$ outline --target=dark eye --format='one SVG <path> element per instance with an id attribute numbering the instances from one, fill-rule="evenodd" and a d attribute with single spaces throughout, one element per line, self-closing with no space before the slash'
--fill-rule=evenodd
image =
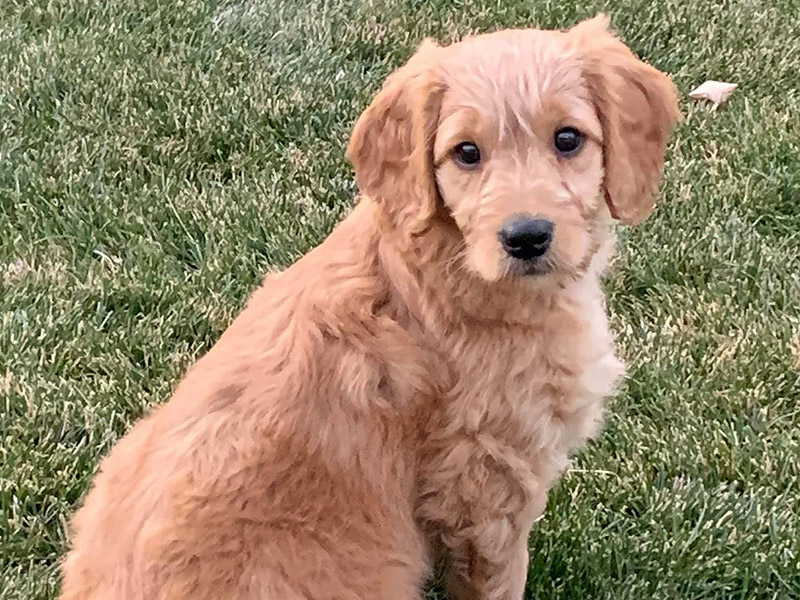
<path id="1" fill-rule="evenodd" d="M 473 168 L 477 166 L 481 159 L 481 154 L 477 145 L 472 142 L 464 142 L 454 147 L 453 154 L 455 160 L 459 165 L 465 168 Z"/>
<path id="2" fill-rule="evenodd" d="M 566 127 L 560 129 L 555 132 L 554 140 L 554 144 L 557 151 L 564 156 L 573 156 L 582 146 L 584 139 L 584 135 L 573 127 Z"/>

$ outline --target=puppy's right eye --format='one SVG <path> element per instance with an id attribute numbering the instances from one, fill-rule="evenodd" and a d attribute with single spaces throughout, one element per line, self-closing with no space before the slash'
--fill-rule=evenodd
<path id="1" fill-rule="evenodd" d="M 481 156 L 479 148 L 474 142 L 464 142 L 457 145 L 452 152 L 456 163 L 463 168 L 468 169 L 475 169 L 480 162 Z"/>
<path id="2" fill-rule="evenodd" d="M 556 131 L 554 137 L 554 145 L 557 151 L 562 155 L 566 157 L 571 157 L 578 153 L 584 141 L 584 135 L 576 129 L 572 127 L 565 127 Z"/>

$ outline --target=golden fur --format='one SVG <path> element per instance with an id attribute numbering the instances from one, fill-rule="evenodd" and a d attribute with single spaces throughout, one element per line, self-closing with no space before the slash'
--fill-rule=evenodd
<path id="1" fill-rule="evenodd" d="M 643 220 L 651 211 L 667 138 L 678 115 L 674 88 L 667 77 L 640 61 L 610 34 L 602 16 L 563 32 L 512 30 L 475 37 L 442 49 L 427 41 L 409 62 L 392 76 L 356 125 L 348 151 L 364 198 L 325 242 L 283 273 L 271 275 L 212 350 L 190 370 L 170 402 L 139 423 L 103 462 L 93 488 L 73 522 L 73 548 L 64 564 L 63 600 L 251 599 L 396 600 L 417 598 L 438 552 L 446 557 L 448 594 L 459 599 L 521 599 L 528 565 L 526 538 L 569 454 L 598 429 L 603 402 L 622 374 L 607 324 L 599 279 L 610 249 L 612 215 L 629 224 Z M 498 230 L 507 216 L 522 212 L 543 215 L 555 223 L 555 237 L 542 274 L 519 276 L 498 243 Z M 586 133 L 585 147 L 573 158 L 556 156 L 552 131 L 566 124 Z M 467 171 L 454 164 L 451 148 L 466 139 L 479 143 L 485 159 L 480 169 Z"/>

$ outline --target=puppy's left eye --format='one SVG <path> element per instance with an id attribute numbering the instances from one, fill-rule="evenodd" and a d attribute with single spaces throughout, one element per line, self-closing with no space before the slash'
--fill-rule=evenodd
<path id="1" fill-rule="evenodd" d="M 556 131 L 554 137 L 554 145 L 557 151 L 562 155 L 568 157 L 575 155 L 579 151 L 583 144 L 585 136 L 575 128 L 569 127 L 565 127 Z"/>
<path id="2" fill-rule="evenodd" d="M 476 144 L 470 141 L 458 144 L 454 149 L 452 153 L 457 164 L 463 168 L 469 170 L 477 167 L 481 160 L 481 154 L 480 150 Z"/>

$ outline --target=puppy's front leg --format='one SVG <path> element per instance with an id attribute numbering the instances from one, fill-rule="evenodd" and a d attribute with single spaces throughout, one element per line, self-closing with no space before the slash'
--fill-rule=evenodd
<path id="1" fill-rule="evenodd" d="M 447 564 L 445 583 L 449 597 L 453 600 L 521 600 L 524 591 L 528 563 L 527 538 L 534 520 L 543 512 L 546 502 L 546 487 L 521 464 L 509 465 L 510 461 L 498 460 L 499 452 L 485 452 L 485 445 L 464 440 L 453 448 L 435 454 L 428 466 L 418 509 L 418 516 L 423 525 L 443 548 Z"/>
<path id="2" fill-rule="evenodd" d="M 465 539 L 454 539 L 451 535 L 446 542 L 449 548 L 449 552 L 445 574 L 445 586 L 450 600 L 522 600 L 527 576 L 528 560 L 527 535 L 516 534 L 507 539 L 509 524 L 500 522 L 495 522 L 473 527 L 457 536 Z"/>

